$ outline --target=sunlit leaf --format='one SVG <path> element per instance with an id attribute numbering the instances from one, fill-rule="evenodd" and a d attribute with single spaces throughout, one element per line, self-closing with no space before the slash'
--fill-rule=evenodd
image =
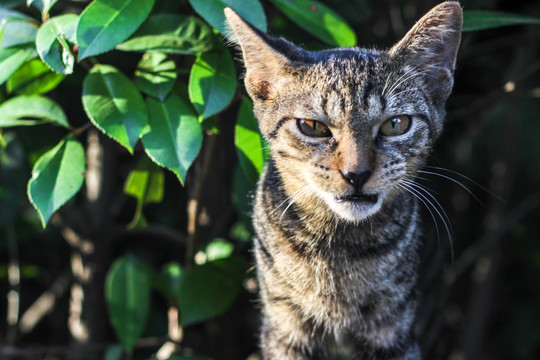
<path id="1" fill-rule="evenodd" d="M 168 58 L 166 54 L 155 52 L 150 52 L 144 54 L 138 65 L 135 73 L 137 86 L 143 92 L 148 95 L 153 96 L 163 101 L 173 88 L 177 75 L 175 62 Z"/>
<path id="2" fill-rule="evenodd" d="M 335 12 L 323 4 L 319 2 L 311 0 L 269 0 L 278 8 L 291 20 L 304 29 L 321 40 L 330 45 L 337 46 L 356 46 L 356 36 L 354 32 L 344 20 Z"/>
<path id="3" fill-rule="evenodd" d="M 27 4 L 28 8 L 31 5 L 35 6 L 36 8 L 40 10 L 43 15 L 47 15 L 49 12 L 51 8 L 58 0 L 27 0 Z"/>
<path id="4" fill-rule="evenodd" d="M 75 39 L 78 16 L 71 14 L 67 14 L 56 17 L 50 19 L 42 25 L 38 31 L 36 39 L 36 49 L 41 59 L 54 71 L 65 74 L 69 74 L 73 72 L 74 61 L 74 57 L 70 49 L 67 45 L 66 40 L 71 43 L 75 43 Z"/>
<path id="5" fill-rule="evenodd" d="M 261 3 L 257 0 L 188 0 L 198 14 L 202 16 L 207 22 L 222 34 L 227 34 L 226 21 L 224 11 L 225 7 L 229 7 L 233 9 L 244 19 L 256 28 L 266 33 L 267 27 L 266 18 Z"/>
<path id="6" fill-rule="evenodd" d="M 253 106 L 250 100 L 246 97 L 244 97 L 239 108 L 237 118 L 235 129 L 235 144 L 237 153 L 241 167 L 246 176 L 252 184 L 256 183 L 261 174 L 266 161 L 265 150 L 266 144 L 263 140 L 258 128 L 258 124 L 253 114 Z"/>
<path id="7" fill-rule="evenodd" d="M 18 70 L 14 72 L 7 82 L 7 92 L 28 95 L 45 93 L 52 90 L 58 86 L 65 76 L 61 74 L 54 72 L 39 59 L 33 59 L 22 65 Z"/>
<path id="8" fill-rule="evenodd" d="M 6 101 L 0 105 L 0 127 L 20 126 L 33 125 L 45 122 L 52 122 L 58 125 L 68 128 L 70 127 L 65 114 L 62 108 L 57 103 L 50 99 L 39 95 L 30 95 L 28 96 L 19 96 Z"/>
<path id="9" fill-rule="evenodd" d="M 2 30 L 1 37 L 0 48 L 7 48 L 19 45 L 30 44 L 35 42 L 37 32 L 37 28 L 28 21 L 28 19 L 20 17 L 8 17 L 10 18 L 0 19 L 0 26 Z"/>
<path id="10" fill-rule="evenodd" d="M 124 75 L 114 67 L 107 65 L 95 65 L 83 81 L 83 94 L 82 99 L 85 110 L 92 122 L 103 132 L 125 147 L 129 152 L 133 152 L 133 148 L 147 123 L 147 111 L 142 97 L 135 85 Z"/>
<path id="11" fill-rule="evenodd" d="M 124 349 L 127 353 L 131 354 L 137 339 L 142 335 L 148 316 L 150 305 L 151 284 L 150 283 L 151 275 L 146 271 L 147 267 L 138 258 L 130 254 L 117 259 L 110 268 L 107 275 L 105 291 L 106 295 L 106 301 L 109 311 L 109 318 L 117 336 L 120 340 Z"/>
<path id="12" fill-rule="evenodd" d="M 0 49 L 0 85 L 4 83 L 31 55 L 30 52 L 23 49 L 9 48 L 11 49 Z"/>
<path id="13" fill-rule="evenodd" d="M 222 238 L 216 238 L 209 243 L 206 247 L 205 252 L 207 261 L 212 261 L 226 258 L 230 257 L 234 250 L 234 245 L 230 242 Z"/>
<path id="14" fill-rule="evenodd" d="M 84 149 L 80 143 L 71 135 L 69 135 L 52 149 L 47 152 L 36 162 L 32 171 L 32 177 L 28 184 L 28 195 L 31 202 L 38 212 L 41 218 L 43 227 L 45 227 L 53 213 L 57 210 L 76 194 L 80 189 L 83 183 L 86 164 Z"/>
<path id="15" fill-rule="evenodd" d="M 182 324 L 185 326 L 200 322 L 216 316 L 224 312 L 234 301 L 239 293 L 244 276 L 243 263 L 242 258 L 236 257 L 230 257 L 225 259 L 221 259 L 209 262 L 202 265 L 197 265 L 183 274 L 178 293 L 178 301 L 181 314 Z"/>
<path id="16" fill-rule="evenodd" d="M 154 164 L 148 157 L 143 157 L 138 163 L 136 167 L 129 174 L 124 186 L 124 193 L 134 197 L 137 199 L 137 208 L 133 219 L 128 228 L 133 227 L 139 220 L 142 214 L 142 209 L 144 205 L 151 203 L 160 203 L 163 199 L 165 180 L 165 175 L 163 169 Z"/>
<path id="17" fill-rule="evenodd" d="M 514 25 L 531 24 L 540 25 L 540 18 L 533 17 L 517 14 L 503 12 L 489 11 L 463 11 L 463 26 L 462 31 L 468 31 L 481 30 Z"/>
<path id="18" fill-rule="evenodd" d="M 148 16 L 154 4 L 154 0 L 94 0 L 81 14 L 77 29 L 77 41 L 79 52 L 79 60 L 111 50 L 117 45 L 132 35 Z"/>
<path id="19" fill-rule="evenodd" d="M 235 95 L 237 83 L 236 74 L 234 64 L 229 52 L 225 50 L 217 52 L 208 52 L 198 56 L 192 68 L 189 81 L 189 96 L 192 103 L 202 119 L 205 119 L 220 112 L 229 105 Z"/>
<path id="20" fill-rule="evenodd" d="M 187 172 L 200 151 L 202 143 L 202 134 L 201 127 L 190 105 L 186 102 L 174 94 L 171 94 L 166 101 L 161 102 L 152 98 L 147 98 L 147 102 L 149 117 L 149 125 L 142 137 L 142 141 L 146 151 L 150 158 L 158 164 L 167 168 L 175 173 L 183 185 Z"/>
<path id="21" fill-rule="evenodd" d="M 186 54 L 194 54 L 210 50 L 214 46 L 215 38 L 211 28 L 201 20 L 195 17 L 175 14 L 154 14 L 149 17 L 133 35 L 130 39 L 117 46 L 117 49 L 125 51 L 159 51 L 167 53 Z"/>

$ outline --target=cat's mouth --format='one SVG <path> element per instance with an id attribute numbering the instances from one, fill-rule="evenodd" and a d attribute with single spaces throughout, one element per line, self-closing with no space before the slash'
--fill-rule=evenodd
<path id="1" fill-rule="evenodd" d="M 353 194 L 351 195 L 346 195 L 342 196 L 338 195 L 335 198 L 338 203 L 345 202 L 367 203 L 371 203 L 374 204 L 378 202 L 378 195 L 376 194 Z"/>

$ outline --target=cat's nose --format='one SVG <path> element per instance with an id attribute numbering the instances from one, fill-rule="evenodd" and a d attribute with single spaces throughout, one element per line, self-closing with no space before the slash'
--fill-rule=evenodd
<path id="1" fill-rule="evenodd" d="M 350 172 L 346 171 L 341 173 L 344 179 L 351 184 L 352 184 L 356 191 L 358 191 L 362 189 L 363 185 L 367 182 L 370 177 L 372 173 L 371 170 L 363 170 L 365 171 L 357 172 Z"/>

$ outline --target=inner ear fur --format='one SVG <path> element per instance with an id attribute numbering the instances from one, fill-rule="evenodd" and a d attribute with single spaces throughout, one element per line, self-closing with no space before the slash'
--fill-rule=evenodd
<path id="1" fill-rule="evenodd" d="M 445 101 L 450 94 L 453 84 L 453 77 L 457 53 L 460 43 L 463 18 L 460 3 L 453 1 L 442 3 L 435 7 L 419 20 L 411 30 L 405 35 L 403 39 L 388 51 L 390 56 L 403 58 L 404 64 L 417 69 L 423 74 L 427 89 L 431 94 L 435 101 Z"/>

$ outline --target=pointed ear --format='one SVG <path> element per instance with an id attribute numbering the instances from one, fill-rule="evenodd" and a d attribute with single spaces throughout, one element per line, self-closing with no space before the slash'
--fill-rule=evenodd
<path id="1" fill-rule="evenodd" d="M 282 39 L 276 39 L 258 30 L 246 22 L 231 8 L 227 7 L 224 12 L 231 31 L 228 37 L 234 43 L 240 45 L 243 54 L 244 64 L 246 68 L 245 83 L 247 91 L 253 99 L 267 100 L 271 98 L 279 82 L 283 80 L 281 76 L 286 74 L 292 63 L 286 53 L 298 51 L 297 47 Z"/>
<path id="2" fill-rule="evenodd" d="M 407 33 L 403 39 L 389 50 L 389 56 L 403 58 L 404 64 L 419 70 L 423 74 L 427 89 L 434 101 L 440 101 L 444 103 L 450 94 L 453 84 L 453 77 L 457 52 L 460 45 L 462 21 L 462 11 L 458 2 L 451 1 L 442 3 L 435 7 L 417 22 L 413 28 Z"/>

